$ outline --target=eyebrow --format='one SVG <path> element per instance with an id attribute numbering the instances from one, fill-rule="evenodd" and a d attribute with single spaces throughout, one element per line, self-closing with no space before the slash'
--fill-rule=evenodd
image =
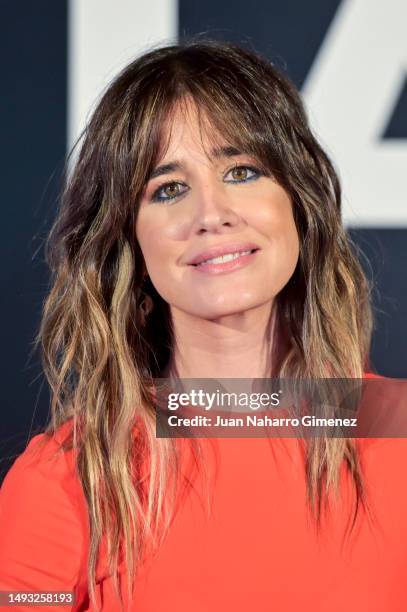
<path id="1" fill-rule="evenodd" d="M 147 180 L 151 180 L 159 176 L 165 175 L 178 170 L 182 169 L 182 163 L 175 161 L 157 166 L 150 174 Z M 217 159 L 224 157 L 229 158 L 238 156 L 242 155 L 242 151 L 232 146 L 224 146 L 222 147 L 218 147 L 211 150 L 212 156 Z"/>

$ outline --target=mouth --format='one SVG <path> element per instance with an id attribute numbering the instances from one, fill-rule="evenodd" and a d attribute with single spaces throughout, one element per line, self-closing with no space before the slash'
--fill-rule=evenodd
<path id="1" fill-rule="evenodd" d="M 198 267 L 209 264 L 220 264 L 229 262 L 234 260 L 254 253 L 260 249 L 256 248 L 251 249 L 229 253 L 216 257 L 206 259 L 198 263 L 189 264 L 195 267 Z"/>
<path id="2" fill-rule="evenodd" d="M 248 249 L 224 254 L 218 256 L 203 260 L 198 263 L 194 263 L 190 264 L 196 271 L 215 274 L 219 274 L 236 270 L 244 267 L 252 262 L 256 256 L 256 253 L 261 249 L 257 248 Z"/>

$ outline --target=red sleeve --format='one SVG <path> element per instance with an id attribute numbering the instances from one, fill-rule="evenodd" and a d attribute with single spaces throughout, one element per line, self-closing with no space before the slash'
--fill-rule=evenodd
<path id="1" fill-rule="evenodd" d="M 44 450 L 33 459 L 32 452 L 44 434 L 34 437 L 24 452 L 14 463 L 4 479 L 0 492 L 0 591 L 69 591 L 75 593 L 76 603 L 69 606 L 63 606 L 63 610 L 76 611 L 82 608 L 87 595 L 86 578 L 87 548 L 88 544 L 85 519 L 79 497 L 78 483 L 65 452 L 53 457 L 51 452 L 57 448 L 56 444 L 48 441 Z M 9 608 L 17 611 L 33 611 L 33 606 L 20 604 Z M 34 607 L 39 610 L 55 610 L 55 606 L 42 605 Z"/>

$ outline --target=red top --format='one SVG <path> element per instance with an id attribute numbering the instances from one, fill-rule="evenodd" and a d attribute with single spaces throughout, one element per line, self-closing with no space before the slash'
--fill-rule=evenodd
<path id="1" fill-rule="evenodd" d="M 305 504 L 306 492 L 302 458 L 296 438 L 216 439 L 219 465 L 211 519 L 206 519 L 200 496 L 191 491 L 175 518 L 164 544 L 149 566 L 142 570 L 136 584 L 135 597 L 126 609 L 135 612 L 214 612 L 222 610 L 268 612 L 405 612 L 407 608 L 407 488 L 404 475 L 407 456 L 407 439 L 360 439 L 365 480 L 375 516 L 373 524 L 362 511 L 350 542 L 342 546 L 342 537 L 350 509 L 351 483 L 344 468 L 341 475 L 345 502 L 339 510 L 334 523 L 317 538 Z M 89 529 L 85 499 L 74 468 L 73 451 L 53 457 L 59 434 L 48 442 L 41 454 L 34 460 L 32 451 L 44 434 L 34 437 L 7 474 L 0 492 L 0 591 L 75 591 L 78 603 L 63 610 L 94 610 L 89 603 L 86 572 L 89 541 Z M 97 596 L 104 612 L 119 611 L 103 552 L 97 568 Z M 212 442 L 203 446 L 207 465 L 212 461 Z M 13 610 L 28 611 L 33 607 L 13 606 Z"/>

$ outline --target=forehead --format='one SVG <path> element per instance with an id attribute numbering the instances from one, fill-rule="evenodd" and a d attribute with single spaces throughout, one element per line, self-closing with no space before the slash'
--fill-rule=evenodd
<path id="1" fill-rule="evenodd" d="M 175 156 L 179 153 L 187 151 L 194 152 L 198 152 L 209 158 L 213 157 L 213 152 L 234 144 L 224 138 L 220 130 L 214 123 L 205 110 L 201 108 L 192 100 L 188 99 L 176 102 L 164 121 L 160 131 L 160 149 L 158 161 Z"/>

